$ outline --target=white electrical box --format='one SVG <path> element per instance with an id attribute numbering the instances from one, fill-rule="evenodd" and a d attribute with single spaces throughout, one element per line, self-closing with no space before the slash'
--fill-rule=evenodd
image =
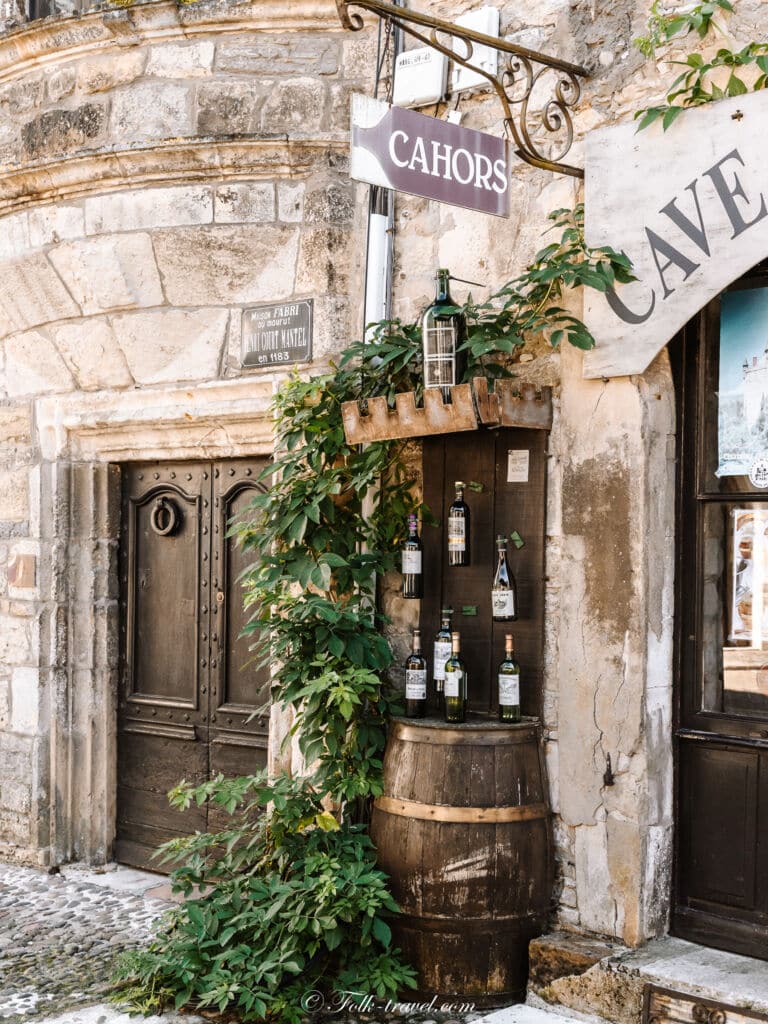
<path id="1" fill-rule="evenodd" d="M 417 107 L 441 101 L 445 96 L 447 80 L 447 60 L 446 56 L 428 46 L 403 52 L 396 58 L 393 95 L 393 103 L 398 106 Z"/>
<path id="2" fill-rule="evenodd" d="M 455 18 L 457 25 L 498 38 L 500 21 L 498 8 L 487 6 Z M 451 92 L 459 92 L 489 85 L 488 80 L 479 74 L 454 62 L 451 79 Z M 499 51 L 488 46 L 474 44 L 470 63 L 493 75 L 497 75 Z M 464 57 L 466 48 L 459 39 L 453 41 L 453 51 Z"/>

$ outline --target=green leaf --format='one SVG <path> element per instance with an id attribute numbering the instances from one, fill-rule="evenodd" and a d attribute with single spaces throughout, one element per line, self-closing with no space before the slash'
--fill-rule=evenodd
<path id="1" fill-rule="evenodd" d="M 391 929 L 384 920 L 376 916 L 373 921 L 372 931 L 375 937 L 387 948 L 391 942 Z"/>

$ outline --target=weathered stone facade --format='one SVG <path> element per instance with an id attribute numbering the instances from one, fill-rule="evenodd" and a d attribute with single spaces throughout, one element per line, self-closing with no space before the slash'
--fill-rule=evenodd
<path id="1" fill-rule="evenodd" d="M 341 31 L 332 0 L 172 3 L 161 0 L 17 27 L 0 38 L 0 854 L 39 863 L 109 857 L 115 802 L 116 543 L 115 463 L 139 459 L 253 454 L 270 450 L 269 399 L 280 375 L 242 370 L 239 360 L 241 308 L 252 303 L 293 298 L 315 299 L 315 365 L 321 364 L 361 332 L 366 191 L 346 176 L 349 93 L 372 91 L 376 49 L 375 25 L 357 35 Z M 538 350 L 519 369 L 524 377 L 556 387 L 556 416 L 550 442 L 545 724 L 558 854 L 558 924 L 638 944 L 666 930 L 672 831 L 672 662 L 675 422 L 673 381 L 665 352 L 642 377 L 585 382 L 579 352 Z M 512 215 L 506 222 L 404 196 L 397 199 L 394 313 L 414 318 L 429 300 L 436 265 L 494 289 L 517 273 L 540 246 L 547 213 L 579 199 L 579 182 L 517 163 L 512 178 Z M 643 31 L 650 4 L 628 0 L 591 4 L 549 1 L 499 6 L 506 38 L 586 65 L 592 73 L 575 118 L 577 141 L 569 159 L 583 161 L 581 140 L 592 128 L 623 120 L 660 98 L 671 71 L 633 50 L 632 39 Z M 768 20 L 760 2 L 741 0 L 728 29 L 739 44 L 764 35 Z M 486 92 L 461 101 L 466 126 L 499 133 L 502 109 Z M 396 599 L 393 583 L 388 602 L 396 648 L 402 651 L 414 612 Z M 475 6 L 467 0 L 425 0 L 421 8 L 451 19 Z M 25 557 L 33 573 L 17 583 L 10 568 Z M 608 753 L 615 769 L 616 786 L 602 784 Z"/>

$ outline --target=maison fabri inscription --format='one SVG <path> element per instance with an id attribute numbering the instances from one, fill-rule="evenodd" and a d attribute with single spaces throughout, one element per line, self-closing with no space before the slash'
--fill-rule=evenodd
<path id="1" fill-rule="evenodd" d="M 242 365 L 250 367 L 259 366 L 286 365 L 312 361 L 312 336 L 313 300 L 304 300 L 299 302 L 287 302 L 246 308 L 243 312 L 242 331 Z"/>
<path id="2" fill-rule="evenodd" d="M 608 245 L 625 251 L 632 261 L 637 281 L 602 294 L 586 290 L 585 320 L 596 339 L 596 348 L 585 356 L 585 376 L 592 377 L 642 373 L 667 342 L 713 297 L 768 255 L 768 169 L 762 141 L 768 131 L 768 96 L 757 93 L 685 112 L 666 133 L 654 126 L 638 134 L 633 124 L 593 132 L 587 143 L 585 207 L 587 241 L 591 246 Z"/>

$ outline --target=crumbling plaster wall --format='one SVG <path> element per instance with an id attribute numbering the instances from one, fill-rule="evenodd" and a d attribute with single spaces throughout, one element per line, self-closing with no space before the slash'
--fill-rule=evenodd
<path id="1" fill-rule="evenodd" d="M 241 310 L 247 305 L 300 298 L 314 299 L 314 373 L 346 343 L 359 320 L 366 191 L 347 175 L 348 94 L 369 89 L 375 63 L 375 33 L 343 33 L 332 4 L 262 0 L 252 3 L 148 4 L 32 24 L 0 37 L 0 855 L 43 863 L 75 857 L 102 861 L 108 854 L 114 811 L 114 702 L 117 622 L 115 477 L 106 463 L 156 457 L 221 457 L 271 450 L 269 397 L 281 378 L 273 371 L 241 369 Z M 33 569 L 15 586 L 12 567 L 24 555 Z"/>
<path id="2" fill-rule="evenodd" d="M 581 354 L 567 347 L 555 354 L 539 342 L 514 369 L 523 378 L 555 386 L 555 421 L 551 435 L 548 495 L 544 721 L 558 867 L 555 924 L 614 937 L 633 946 L 666 930 L 672 853 L 672 688 L 675 413 L 674 388 L 665 351 L 642 377 L 592 382 L 581 379 Z M 636 110 L 659 102 L 677 70 L 664 62 L 685 57 L 693 48 L 712 53 L 725 39 L 681 39 L 659 53 L 659 60 L 646 61 L 631 42 L 644 32 L 650 4 L 631 0 L 500 4 L 502 34 L 509 40 L 579 63 L 590 71 L 574 120 L 576 139 L 568 160 L 583 165 L 583 138 L 591 129 L 632 119 Z M 510 220 L 502 221 L 404 196 L 397 200 L 396 312 L 408 320 L 431 301 L 433 268 L 448 265 L 455 276 L 485 283 L 490 291 L 513 277 L 552 236 L 543 236 L 547 213 L 581 199 L 580 183 L 516 163 L 512 174 Z M 720 20 L 730 46 L 767 37 L 768 11 L 756 0 L 739 0 L 734 16 Z M 460 100 L 464 125 L 497 133 L 501 132 L 501 107 L 480 94 Z M 396 597 L 397 579 L 385 581 L 399 661 L 404 658 L 416 611 Z M 476 6 L 467 0 L 420 4 L 447 20 Z M 610 755 L 616 784 L 605 786 L 606 756 Z M 615 224 L 615 248 L 621 248 L 621 224 Z M 457 284 L 453 294 L 462 299 L 469 289 Z M 577 316 L 582 309 L 575 295 L 569 301 Z M 471 288 L 476 300 L 488 292 Z"/>

